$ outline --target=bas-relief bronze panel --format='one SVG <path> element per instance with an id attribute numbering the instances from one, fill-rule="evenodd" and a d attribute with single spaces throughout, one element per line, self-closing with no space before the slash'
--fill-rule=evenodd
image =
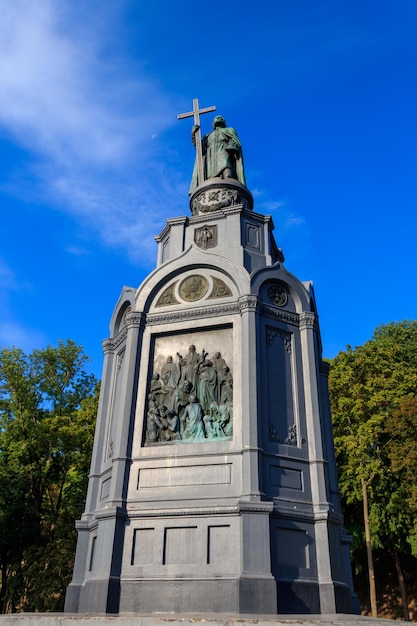
<path id="1" fill-rule="evenodd" d="M 145 445 L 177 444 L 225 440 L 231 440 L 233 433 L 233 384 L 232 365 L 233 359 L 232 328 L 222 328 L 213 330 L 156 337 L 154 341 L 153 359 L 147 391 L 146 428 Z"/>

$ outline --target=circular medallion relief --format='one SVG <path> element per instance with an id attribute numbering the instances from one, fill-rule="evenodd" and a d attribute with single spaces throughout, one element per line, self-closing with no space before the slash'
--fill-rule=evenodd
<path id="1" fill-rule="evenodd" d="M 207 293 L 208 289 L 208 283 L 207 279 L 203 276 L 199 275 L 191 275 L 182 281 L 179 288 L 179 294 L 183 300 L 187 301 L 192 302 L 196 301 L 202 298 Z"/>
<path id="2" fill-rule="evenodd" d="M 286 292 L 281 286 L 277 285 L 271 285 L 268 290 L 268 296 L 274 305 L 279 306 L 283 306 L 287 303 L 288 297 Z"/>

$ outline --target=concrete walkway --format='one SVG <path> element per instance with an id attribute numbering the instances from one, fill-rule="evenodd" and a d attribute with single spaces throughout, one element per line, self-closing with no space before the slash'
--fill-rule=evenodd
<path id="1" fill-rule="evenodd" d="M 59 613 L 19 613 L 11 615 L 0 615 L 0 626 L 126 626 L 276 626 L 393 626 L 410 626 L 410 622 L 391 620 L 344 614 L 322 615 L 240 615 L 218 614 L 176 614 L 172 613 L 158 614 L 123 614 L 115 616 L 107 615 L 95 615 Z"/>

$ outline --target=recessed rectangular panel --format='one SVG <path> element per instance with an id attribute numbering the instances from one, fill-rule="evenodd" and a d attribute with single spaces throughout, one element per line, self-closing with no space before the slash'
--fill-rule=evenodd
<path id="1" fill-rule="evenodd" d="M 91 542 L 90 554 L 89 565 L 89 571 L 91 571 L 93 570 L 95 551 L 97 539 L 97 536 L 93 536 Z"/>
<path id="2" fill-rule="evenodd" d="M 170 246 L 170 239 L 168 236 L 163 243 L 162 246 L 162 262 L 164 262 L 169 258 Z"/>
<path id="3" fill-rule="evenodd" d="M 157 537 L 154 528 L 144 528 L 142 529 L 135 529 L 133 533 L 131 559 L 131 565 L 151 565 L 156 563 L 156 559 L 155 555 L 157 554 L 155 543 Z"/>
<path id="4" fill-rule="evenodd" d="M 277 327 L 267 326 L 265 333 L 265 371 L 266 375 L 265 386 L 268 417 L 268 437 L 270 441 L 288 445 L 297 445 L 297 435 L 294 412 L 292 354 L 292 334 Z"/>
<path id="5" fill-rule="evenodd" d="M 117 429 L 117 417 L 119 413 L 119 408 L 122 395 L 121 394 L 121 386 L 123 378 L 123 367 L 125 355 L 125 351 L 124 349 L 117 355 L 116 360 L 112 386 L 112 392 L 110 404 L 110 411 L 108 416 L 107 433 L 104 454 L 104 458 L 107 460 L 111 459 L 113 455 L 114 442 L 115 438 L 115 429 Z"/>
<path id="6" fill-rule="evenodd" d="M 279 565 L 282 566 L 296 568 L 310 568 L 309 547 L 309 539 L 306 531 L 299 529 L 277 528 L 277 548 L 278 552 L 277 557 Z"/>
<path id="7" fill-rule="evenodd" d="M 162 488 L 174 487 L 201 486 L 205 485 L 230 484 L 231 480 L 231 464 L 204 465 L 201 464 L 197 465 L 174 467 L 160 467 L 149 469 L 143 469 L 139 470 L 139 476 L 138 489 L 164 487 Z"/>
<path id="8" fill-rule="evenodd" d="M 260 247 L 259 227 L 253 224 L 246 222 L 246 243 L 247 245 L 256 249 L 259 249 Z"/>
<path id="9" fill-rule="evenodd" d="M 191 526 L 189 527 L 171 527 L 165 528 L 163 558 L 163 565 L 195 564 L 198 558 L 197 551 L 197 526 Z"/>
<path id="10" fill-rule="evenodd" d="M 270 479 L 271 485 L 276 486 L 283 488 L 298 490 L 303 490 L 302 474 L 301 470 L 290 469 L 286 467 L 270 465 Z"/>
<path id="11" fill-rule="evenodd" d="M 101 489 L 100 500 L 108 499 L 110 492 L 111 478 L 112 477 L 108 478 L 102 482 Z"/>
<path id="12" fill-rule="evenodd" d="M 231 557 L 231 550 L 233 543 L 230 534 L 230 525 L 222 525 L 220 526 L 209 526 L 208 529 L 207 554 L 207 564 L 226 563 Z"/>

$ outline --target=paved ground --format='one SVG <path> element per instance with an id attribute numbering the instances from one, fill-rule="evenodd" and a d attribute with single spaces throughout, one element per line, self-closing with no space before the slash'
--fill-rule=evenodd
<path id="1" fill-rule="evenodd" d="M 104 615 L 87 615 L 56 613 L 21 613 L 10 615 L 0 615 L 0 626 L 125 626 L 268 626 L 387 626 L 391 625 L 402 626 L 410 626 L 410 622 L 398 621 L 343 614 L 329 615 L 248 615 L 210 614 L 154 614 L 120 615 L 116 616 Z"/>

